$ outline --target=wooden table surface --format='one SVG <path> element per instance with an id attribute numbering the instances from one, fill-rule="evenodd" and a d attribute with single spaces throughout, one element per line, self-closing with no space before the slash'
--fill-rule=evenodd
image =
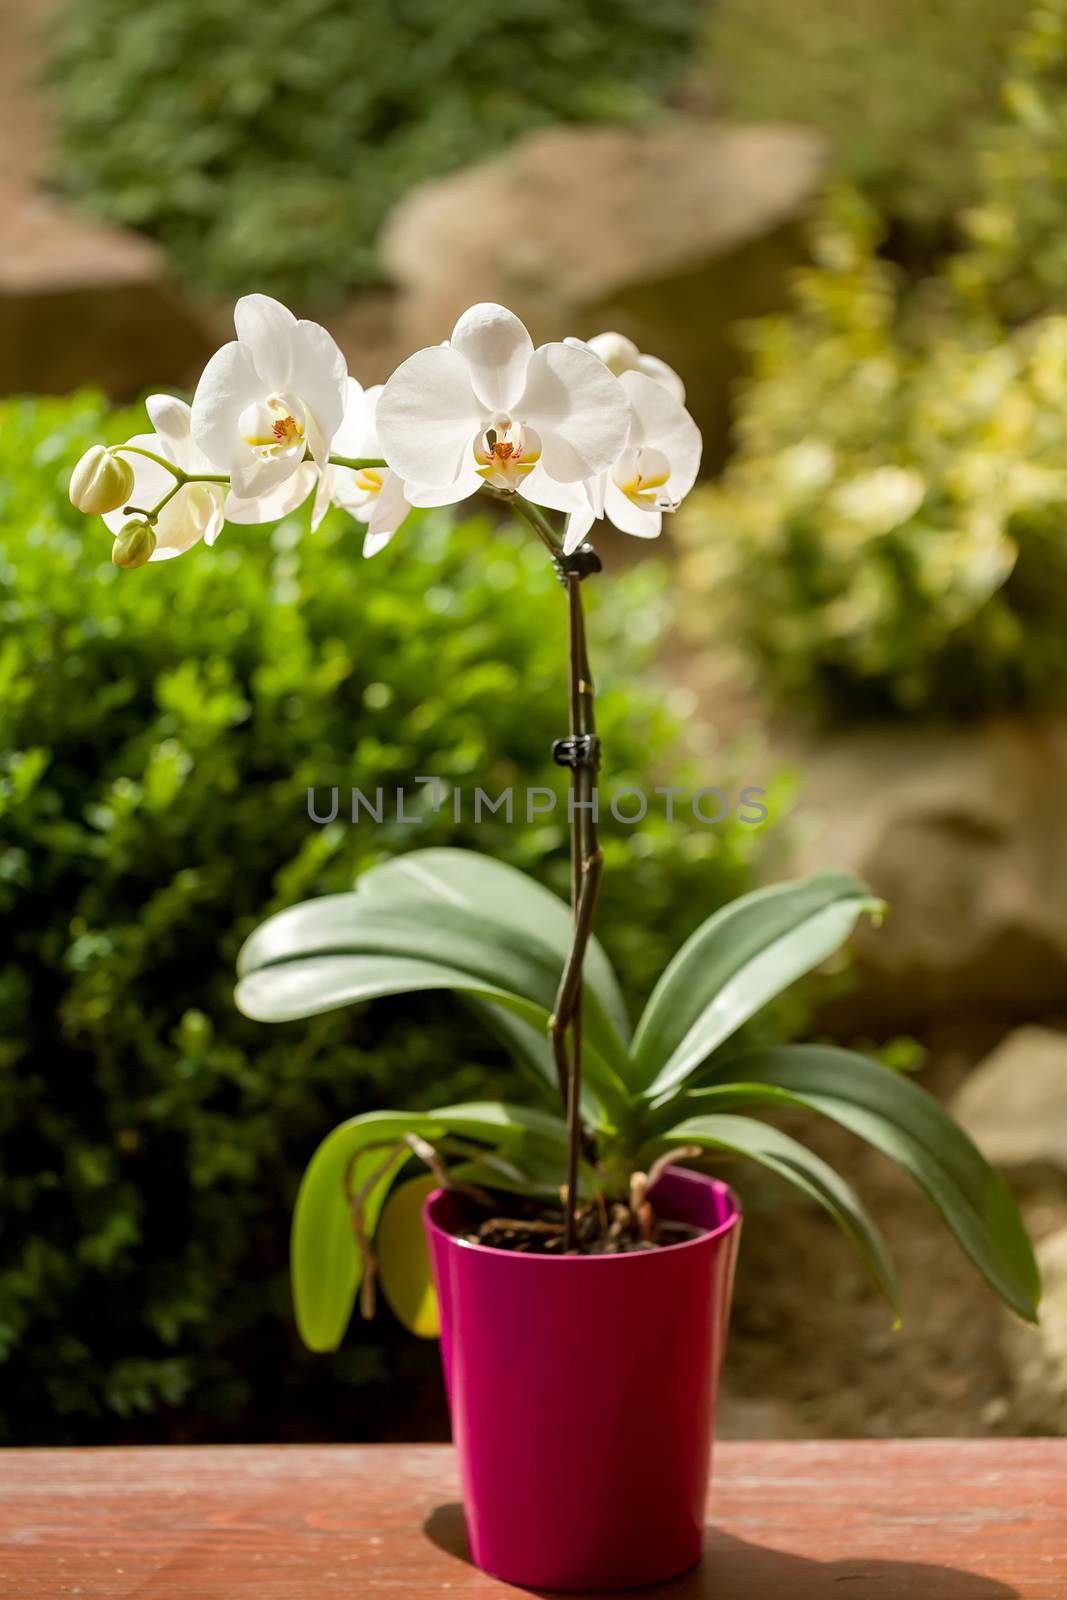
<path id="1" fill-rule="evenodd" d="M 482 1600 L 520 1593 L 476 1571 L 468 1561 L 452 1450 L 447 1446 L 285 1447 L 0 1451 L 0 1593 L 4 1600 L 102 1600 L 423 1600 Z M 724 1443 L 718 1447 L 704 1559 L 690 1574 L 645 1593 L 688 1600 L 1067 1600 L 1067 1440 L 826 1443 Z"/>

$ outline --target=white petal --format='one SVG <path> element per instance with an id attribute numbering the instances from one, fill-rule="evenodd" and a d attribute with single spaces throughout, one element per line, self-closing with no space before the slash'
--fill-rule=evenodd
<path id="1" fill-rule="evenodd" d="M 549 476 L 539 462 L 521 484 L 518 492 L 535 504 L 545 508 L 565 512 L 583 512 L 592 508 L 586 480 L 573 483 L 561 483 Z"/>
<path id="2" fill-rule="evenodd" d="M 160 561 L 172 558 L 189 549 L 211 530 L 213 539 L 217 534 L 221 519 L 218 496 L 212 485 L 190 484 L 182 487 L 161 513 L 156 524 L 157 546 L 149 561 Z"/>
<path id="3" fill-rule="evenodd" d="M 344 411 L 341 425 L 333 439 L 332 452 L 355 458 L 370 457 L 378 454 L 377 441 L 373 438 L 373 447 L 367 447 L 374 434 L 374 407 L 382 386 L 365 391 L 360 383 L 349 375 L 346 386 Z"/>
<path id="4" fill-rule="evenodd" d="M 451 485 L 473 462 L 473 442 L 488 422 L 488 415 L 473 392 L 468 364 L 458 352 L 441 346 L 422 349 L 402 363 L 387 382 L 376 406 L 376 425 L 382 453 L 388 465 L 405 481 L 427 485 Z"/>
<path id="5" fill-rule="evenodd" d="M 569 555 L 574 553 L 584 541 L 595 519 L 591 511 L 572 513 L 568 518 L 566 526 L 563 546 L 564 554 Z"/>
<path id="6" fill-rule="evenodd" d="M 647 511 L 635 505 L 618 487 L 614 482 L 609 480 L 605 497 L 605 515 L 621 531 L 640 538 L 655 538 L 661 533 L 662 515 L 659 511 Z"/>
<path id="7" fill-rule="evenodd" d="M 405 519 L 412 508 L 406 496 L 404 483 L 394 473 L 388 473 L 384 481 L 382 488 L 371 504 L 371 512 L 368 522 L 368 536 L 376 539 L 384 535 L 390 537 Z"/>
<path id="8" fill-rule="evenodd" d="M 587 345 L 617 376 L 623 372 L 634 368 L 640 358 L 640 352 L 635 343 L 626 336 L 614 331 L 609 331 L 595 336 L 588 340 Z"/>
<path id="9" fill-rule="evenodd" d="M 668 365 L 657 357 L 644 355 L 630 338 L 616 332 L 607 332 L 596 336 L 588 341 L 588 347 L 601 358 L 617 378 L 630 371 L 639 371 L 661 383 L 682 403 L 685 398 L 685 390 L 681 378 Z"/>
<path id="10" fill-rule="evenodd" d="M 204 543 L 210 547 L 214 545 L 225 523 L 225 505 L 226 493 L 221 485 L 208 485 L 203 487 L 215 498 L 216 510 L 205 529 L 204 536 Z"/>
<path id="11" fill-rule="evenodd" d="M 654 356 L 640 354 L 638 360 L 636 370 L 650 377 L 668 389 L 679 402 L 684 404 L 686 393 L 684 384 L 678 373 L 662 360 Z"/>
<path id="12" fill-rule="evenodd" d="M 426 508 L 458 503 L 470 497 L 483 487 L 484 481 L 471 461 L 471 465 L 448 485 L 418 485 L 410 482 L 406 483 L 406 494 L 411 505 Z"/>
<path id="13" fill-rule="evenodd" d="M 231 491 L 238 500 L 248 500 L 259 499 L 287 482 L 294 474 L 299 473 L 303 464 L 299 449 L 273 458 L 253 458 L 230 470 Z"/>
<path id="14" fill-rule="evenodd" d="M 525 388 L 527 367 L 534 352 L 533 342 L 521 320 L 504 307 L 491 303 L 481 303 L 470 308 L 457 322 L 450 339 L 450 347 L 461 354 L 469 364 L 471 384 L 476 395 L 491 412 L 510 412 Z"/>
<path id="15" fill-rule="evenodd" d="M 310 526 L 313 533 L 317 531 L 333 502 L 332 492 L 334 475 L 339 469 L 327 467 L 319 472 L 312 509 Z"/>
<path id="16" fill-rule="evenodd" d="M 253 293 L 240 299 L 235 308 L 234 321 L 238 339 L 247 349 L 267 391 L 289 389 L 293 348 L 293 333 L 297 325 L 295 317 L 284 305 L 268 296 Z"/>
<path id="17" fill-rule="evenodd" d="M 257 373 L 248 349 L 235 341 L 222 347 L 207 363 L 193 398 L 191 417 L 193 437 L 206 456 L 218 469 L 230 470 L 234 465 L 247 463 L 253 454 L 240 435 L 237 421 L 245 407 L 263 397 L 263 384 Z"/>
<path id="18" fill-rule="evenodd" d="M 125 505 L 134 505 L 149 511 L 173 488 L 176 480 L 167 469 L 142 455 L 122 454 L 121 459 L 127 461 L 134 471 L 134 487 L 123 506 L 104 515 L 102 519 L 111 532 L 117 535 L 129 518 Z M 168 441 L 154 433 L 132 436 L 126 443 L 168 457 Z"/>
<path id="19" fill-rule="evenodd" d="M 172 446 L 180 447 L 188 440 L 191 432 L 191 411 L 189 405 L 177 397 L 165 394 L 155 394 L 148 397 L 145 402 L 146 410 L 156 434 L 168 440 Z M 172 458 L 177 462 L 177 451 Z"/>
<path id="20" fill-rule="evenodd" d="M 275 521 L 302 507 L 319 477 L 318 469 L 311 463 L 304 463 L 283 483 L 254 498 L 243 498 L 232 492 L 227 498 L 225 511 L 227 521 L 240 524 L 256 524 Z"/>
<path id="21" fill-rule="evenodd" d="M 555 342 L 538 348 L 529 365 L 526 389 L 515 410 L 523 423 L 531 425 L 542 437 L 542 463 L 549 475 L 563 483 L 590 477 L 611 465 L 625 446 L 630 423 L 630 410 L 626 394 L 601 360 L 590 351 Z"/>
<path id="22" fill-rule="evenodd" d="M 628 372 L 619 380 L 630 400 L 633 416 L 629 442 L 632 447 L 650 447 L 663 453 L 670 463 L 671 471 L 667 487 L 673 500 L 681 500 L 691 489 L 699 468 L 702 450 L 701 435 L 693 419 L 672 393 L 661 383 L 643 373 Z"/>
<path id="23" fill-rule="evenodd" d="M 390 530 L 373 533 L 368 530 L 362 546 L 362 555 L 366 558 L 372 557 L 386 547 L 391 540 L 396 530 Z"/>
<path id="24" fill-rule="evenodd" d="M 347 393 L 347 368 L 344 356 L 328 331 L 316 323 L 301 320 L 294 329 L 292 349 L 291 389 L 304 405 L 316 427 L 308 429 L 308 441 L 314 457 L 322 465 L 343 418 Z"/>

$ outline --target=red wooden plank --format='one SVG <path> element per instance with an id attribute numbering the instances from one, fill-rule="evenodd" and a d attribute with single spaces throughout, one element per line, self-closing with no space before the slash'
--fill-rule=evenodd
<path id="1" fill-rule="evenodd" d="M 453 1456 L 445 1445 L 92 1450 L 0 1452 L 0 1594 L 12 1600 L 325 1600 L 392 1600 L 441 1595 L 450 1600 L 487 1600 L 517 1593 L 473 1569 L 466 1558 Z M 682 1600 L 1067 1600 L 1067 1440 L 833 1443 L 730 1443 L 719 1446 L 705 1557 L 700 1568 L 653 1593 Z"/>

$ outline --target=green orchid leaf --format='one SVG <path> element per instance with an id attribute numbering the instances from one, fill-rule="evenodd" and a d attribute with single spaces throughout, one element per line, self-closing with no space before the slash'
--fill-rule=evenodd
<path id="1" fill-rule="evenodd" d="M 294 906 L 266 920 L 247 940 L 238 959 L 239 978 L 308 961 L 341 958 L 390 958 L 402 963 L 423 962 L 463 973 L 472 981 L 467 991 L 492 1000 L 508 994 L 539 1008 L 546 1020 L 553 1010 L 563 962 L 555 950 L 526 929 L 497 921 L 463 902 L 400 896 L 388 905 L 373 895 L 349 893 L 326 896 Z M 584 987 L 583 1023 L 589 1042 L 618 1075 L 627 1060 L 625 1044 L 588 983 Z"/>
<path id="2" fill-rule="evenodd" d="M 386 996 L 414 992 L 449 991 L 469 1000 L 490 1001 L 499 1015 L 512 1014 L 528 1031 L 508 1033 L 494 1016 L 493 1031 L 504 1034 L 514 1046 L 524 1042 L 534 1060 L 530 1033 L 546 1036 L 550 1013 L 535 1004 L 457 969 L 433 963 L 396 957 L 350 955 L 299 958 L 247 972 L 235 988 L 236 1007 L 253 1020 L 276 1023 L 303 1019 L 351 1004 Z M 586 1085 L 585 1101 L 599 1123 L 609 1125 L 627 1099 L 627 1089 L 615 1069 L 605 1061 L 590 1039 L 583 1042 L 583 1074 Z M 555 1066 L 547 1081 L 556 1093 Z"/>
<path id="3" fill-rule="evenodd" d="M 644 1147 L 640 1159 L 644 1166 L 666 1151 L 686 1144 L 748 1158 L 780 1176 L 826 1209 L 858 1248 L 873 1279 L 896 1313 L 899 1299 L 896 1273 L 884 1240 L 872 1217 L 854 1191 L 832 1168 L 797 1141 L 766 1123 L 733 1114 L 693 1115 L 673 1125 Z"/>
<path id="4" fill-rule="evenodd" d="M 648 1085 L 646 1096 L 653 1098 L 678 1085 L 777 994 L 840 949 L 863 911 L 878 913 L 882 904 L 850 873 L 832 871 L 746 895 L 715 913 L 690 937 L 659 980 L 637 1028 L 632 1047 L 637 1081 Z"/>
<path id="5" fill-rule="evenodd" d="M 395 1188 L 384 1205 L 375 1235 L 375 1246 L 382 1292 L 393 1313 L 410 1332 L 421 1338 L 433 1339 L 439 1336 L 440 1329 L 437 1300 L 422 1215 L 424 1201 L 439 1184 L 431 1173 L 413 1179 Z"/>
<path id="6" fill-rule="evenodd" d="M 338 1348 L 349 1322 L 363 1273 L 363 1263 L 355 1239 L 346 1191 L 355 1195 L 366 1187 L 362 1209 L 364 1232 L 371 1239 L 391 1185 L 412 1154 L 403 1141 L 409 1132 L 431 1141 L 453 1135 L 482 1142 L 491 1150 L 517 1149 L 531 1136 L 556 1145 L 562 1161 L 567 1144 L 563 1121 L 548 1114 L 494 1102 L 471 1102 L 425 1113 L 377 1112 L 355 1117 L 338 1126 L 320 1143 L 303 1175 L 294 1210 L 291 1237 L 291 1277 L 296 1319 L 303 1342 L 313 1351 L 325 1352 Z"/>
<path id="7" fill-rule="evenodd" d="M 491 919 L 531 935 L 554 951 L 560 970 L 569 952 L 572 934 L 571 908 L 531 877 L 499 860 L 466 849 L 432 848 L 399 855 L 361 875 L 357 892 L 395 905 L 401 897 L 417 902 L 440 900 L 465 904 Z M 584 968 L 585 981 L 624 1043 L 630 1039 L 630 1024 L 616 974 L 595 935 L 587 947 Z"/>
<path id="8" fill-rule="evenodd" d="M 328 1352 L 338 1348 L 349 1322 L 363 1272 L 363 1262 L 354 1237 L 350 1210 L 346 1200 L 346 1172 L 350 1192 L 356 1194 L 378 1174 L 364 1198 L 363 1211 L 365 1233 L 372 1235 L 390 1185 L 412 1153 L 401 1142 L 409 1131 L 428 1139 L 444 1136 L 444 1128 L 427 1116 L 378 1111 L 354 1118 L 336 1127 L 318 1147 L 303 1175 L 294 1208 L 290 1247 L 291 1281 L 297 1326 L 303 1342 L 314 1352 Z"/>
<path id="9" fill-rule="evenodd" d="M 834 1120 L 882 1152 L 908 1173 L 930 1198 L 961 1247 L 996 1293 L 1023 1319 L 1035 1321 L 1041 1289 L 1040 1276 L 1019 1210 L 1005 1183 L 964 1132 L 934 1098 L 909 1079 L 864 1056 L 834 1047 L 798 1045 L 753 1052 L 717 1064 L 707 1085 L 676 1097 L 662 1113 L 673 1121 L 680 1116 L 784 1103 L 809 1109 Z"/>

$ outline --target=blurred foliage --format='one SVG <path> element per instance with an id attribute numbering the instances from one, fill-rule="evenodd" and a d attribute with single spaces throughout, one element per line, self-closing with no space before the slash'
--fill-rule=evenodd
<path id="1" fill-rule="evenodd" d="M 729 638 L 773 692 L 818 714 L 848 716 L 894 713 L 966 714 L 1067 698 L 1067 324 L 1060 314 L 1067 263 L 1067 76 L 1067 0 L 1045 0 L 1017 39 L 1008 61 L 1005 122 L 989 134 L 982 162 L 984 190 L 964 220 L 969 237 L 941 275 L 913 284 L 878 254 L 882 228 L 870 206 L 851 191 L 837 193 L 814 232 L 815 267 L 798 274 L 792 310 L 745 330 L 754 366 L 736 416 L 737 453 L 720 483 L 693 497 L 679 519 L 689 554 L 685 577 L 689 626 L 702 637 Z"/>
<path id="2" fill-rule="evenodd" d="M 976 187 L 976 152 L 986 124 L 995 117 L 1006 41 L 1025 13 L 1019 0 L 759 0 L 717 0 L 711 12 L 710 51 L 715 87 L 727 113 L 745 118 L 804 123 L 823 130 L 831 140 L 837 175 L 861 188 L 889 216 L 935 235 Z"/>
<path id="3" fill-rule="evenodd" d="M 1012 43 L 1002 94 L 1003 118 L 986 136 L 980 155 L 981 189 L 979 202 L 964 213 L 963 224 L 969 243 L 949 265 L 956 287 L 993 317 L 1017 322 L 1049 309 L 1067 310 L 1067 4 L 1062 0 L 1043 0 Z"/>
<path id="4" fill-rule="evenodd" d="M 705 10 L 696 0 L 463 0 L 297 0 L 272 8 L 253 0 L 114 0 L 68 0 L 53 65 L 62 117 L 58 180 L 104 217 L 156 235 L 192 277 L 216 289 L 262 290 L 316 300 L 379 278 L 375 238 L 389 206 L 412 184 L 495 154 L 519 133 L 554 122 L 631 121 L 654 112 L 681 77 L 693 54 Z"/>
<path id="5" fill-rule="evenodd" d="M 411 1427 L 420 1374 L 439 1405 L 437 1355 L 375 1324 L 331 1361 L 314 1361 L 297 1348 L 287 1294 L 287 1226 L 296 1185 L 310 1151 L 339 1118 L 386 1103 L 414 1107 L 515 1090 L 511 1069 L 477 1022 L 438 997 L 390 1002 L 277 1030 L 240 1018 L 232 1002 L 234 960 L 241 940 L 271 908 L 342 887 L 384 853 L 436 842 L 476 844 L 567 892 L 566 808 L 537 823 L 426 812 L 420 827 L 397 823 L 315 826 L 306 812 L 309 786 L 326 811 L 329 785 L 386 791 L 430 773 L 470 790 L 566 782 L 547 752 L 565 726 L 565 606 L 539 543 L 481 515 L 453 527 L 445 513 L 423 514 L 373 563 L 360 560 L 363 527 L 334 512 L 313 539 L 294 518 L 273 529 L 227 529 L 218 546 L 130 575 L 109 565 L 110 536 L 68 506 L 69 468 L 91 441 L 128 437 L 141 419 L 109 416 L 92 396 L 68 401 L 10 402 L 0 410 L 8 469 L 0 490 L 0 1116 L 5 1155 L 0 1211 L 6 1251 L 0 1268 L 0 1440 L 20 1443 L 141 1437 L 370 1436 Z M 607 868 L 600 926 L 636 1007 L 681 938 L 714 906 L 748 886 L 761 831 L 734 819 L 709 828 L 653 807 L 639 829 L 603 819 Z M 686 754 L 692 705 L 664 693 L 645 669 L 669 619 L 661 570 L 655 562 L 591 589 L 606 783 L 742 784 L 723 753 Z"/>

